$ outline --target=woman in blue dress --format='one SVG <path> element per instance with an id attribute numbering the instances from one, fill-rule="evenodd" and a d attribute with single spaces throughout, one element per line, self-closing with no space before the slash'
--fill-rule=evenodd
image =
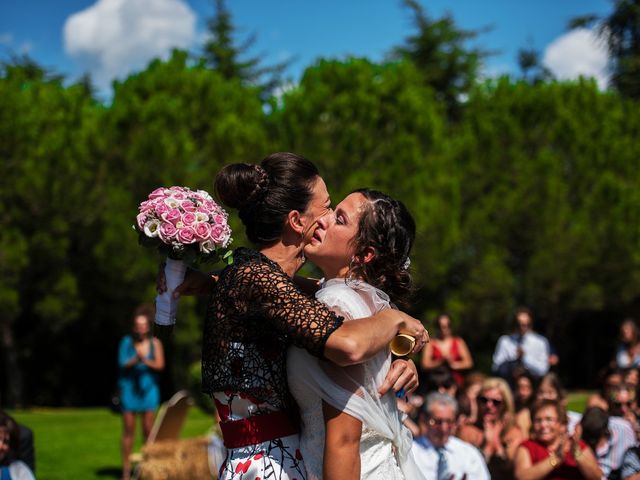
<path id="1" fill-rule="evenodd" d="M 136 422 L 136 413 L 141 415 L 144 441 L 146 441 L 153 424 L 155 413 L 159 405 L 160 395 L 157 375 L 164 367 L 164 354 L 162 344 L 157 338 L 153 337 L 151 330 L 151 321 L 153 317 L 153 308 L 142 306 L 134 311 L 131 335 L 126 335 L 120 342 L 118 354 L 119 373 L 118 378 L 118 384 L 120 391 L 123 421 L 122 453 L 123 473 L 122 478 L 128 480 L 130 475 L 130 463 L 129 458 L 133 445 Z"/>

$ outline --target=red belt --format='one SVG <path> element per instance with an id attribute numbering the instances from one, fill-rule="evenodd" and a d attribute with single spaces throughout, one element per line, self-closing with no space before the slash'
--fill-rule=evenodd
<path id="1" fill-rule="evenodd" d="M 224 444 L 228 448 L 237 448 L 260 443 L 278 438 L 294 435 L 299 433 L 299 428 L 286 413 L 278 411 L 276 412 L 254 416 L 246 419 L 224 422 L 220 423 Z"/>

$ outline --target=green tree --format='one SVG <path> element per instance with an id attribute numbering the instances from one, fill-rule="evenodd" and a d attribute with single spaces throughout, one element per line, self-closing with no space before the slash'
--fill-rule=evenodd
<path id="1" fill-rule="evenodd" d="M 489 52 L 467 45 L 480 34 L 481 30 L 465 30 L 458 27 L 450 13 L 439 19 L 431 19 L 418 0 L 403 0 L 404 7 L 410 10 L 417 33 L 407 38 L 404 45 L 394 48 L 390 57 L 397 59 L 408 59 L 415 63 L 422 74 L 426 84 L 432 87 L 440 99 L 446 103 L 451 114 L 457 114 L 462 99 L 467 95 L 476 80 L 484 58 Z"/>
<path id="2" fill-rule="evenodd" d="M 243 42 L 238 45 L 235 38 L 237 31 L 230 12 L 226 6 L 224 0 L 215 0 L 216 10 L 214 15 L 207 23 L 210 38 L 204 45 L 203 61 L 208 66 L 216 70 L 227 80 L 238 79 L 250 85 L 258 86 L 264 99 L 281 83 L 281 75 L 289 65 L 289 61 L 266 66 L 261 65 L 260 57 L 247 57 L 247 52 L 255 43 L 256 39 L 255 35 L 251 35 Z"/>
<path id="3" fill-rule="evenodd" d="M 570 28 L 586 27 L 596 23 L 599 36 L 606 41 L 611 58 L 610 66 L 611 78 L 611 83 L 623 96 L 640 100 L 640 0 L 613 0 L 613 12 L 608 16 L 601 18 L 596 15 L 590 14 L 574 18 L 569 23 Z"/>

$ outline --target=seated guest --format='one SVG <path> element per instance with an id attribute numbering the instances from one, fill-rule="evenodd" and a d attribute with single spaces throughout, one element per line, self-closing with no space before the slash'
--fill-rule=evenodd
<path id="1" fill-rule="evenodd" d="M 13 418 L 0 410 L 0 478 L 3 480 L 34 480 L 35 478 L 29 467 L 22 461 L 18 459 L 18 454 L 20 446 L 19 429 L 18 425 Z"/>
<path id="2" fill-rule="evenodd" d="M 449 367 L 453 373 L 454 379 L 459 387 L 461 387 L 464 379 L 464 372 L 473 368 L 473 360 L 466 343 L 461 337 L 452 335 L 451 320 L 448 314 L 441 314 L 436 319 L 436 335 L 432 337 L 430 341 L 423 350 L 422 355 L 421 365 L 424 370 L 428 372 L 435 368 L 443 366 Z"/>
<path id="3" fill-rule="evenodd" d="M 460 428 L 458 437 L 480 449 L 484 456 L 493 480 L 513 479 L 513 462 L 516 450 L 525 437 L 514 422 L 514 410 L 513 401 L 510 389 L 505 380 L 498 378 L 488 378 L 483 383 L 478 398 L 478 418 L 474 425 L 465 425 Z"/>
<path id="4" fill-rule="evenodd" d="M 419 420 L 421 435 L 414 440 L 413 451 L 414 457 L 419 468 L 427 478 L 453 480 L 464 479 L 485 480 L 490 478 L 487 468 L 481 454 L 476 448 L 452 435 L 455 429 L 457 404 L 455 400 L 448 395 L 439 393 L 431 393 L 426 398 L 425 407 L 422 412 Z"/>
<path id="5" fill-rule="evenodd" d="M 515 462 L 515 479 L 520 480 L 540 480 L 544 479 L 565 480 L 581 479 L 592 480 L 599 480 L 602 474 L 594 455 L 585 443 L 573 437 L 569 437 L 566 432 L 567 418 L 563 405 L 556 400 L 542 400 L 535 403 L 531 410 L 533 417 L 533 427 L 532 438 L 523 442 L 517 452 Z"/>
<path id="6" fill-rule="evenodd" d="M 528 437 L 531 425 L 530 414 L 530 409 L 535 400 L 535 384 L 533 376 L 529 373 L 524 371 L 515 377 L 514 403 L 515 407 L 515 419 L 516 423 L 522 432 Z"/>
<path id="7" fill-rule="evenodd" d="M 449 367 L 445 366 L 440 366 L 430 371 L 426 374 L 424 383 L 425 393 L 428 394 L 434 392 L 446 394 L 452 397 L 456 397 L 458 386 L 454 378 L 453 373 Z"/>
<path id="8" fill-rule="evenodd" d="M 587 407 L 598 407 L 606 411 L 609 409 L 609 400 L 612 394 L 612 391 L 624 383 L 623 380 L 623 376 L 620 370 L 614 369 L 610 369 L 605 372 L 601 385 L 600 391 L 590 396 L 587 402 Z"/>
<path id="9" fill-rule="evenodd" d="M 558 401 L 565 409 L 568 402 L 566 397 L 566 393 L 561 384 L 558 376 L 553 372 L 549 372 L 541 379 L 537 387 L 534 395 L 535 401 L 547 400 Z M 532 423 L 532 417 L 529 409 L 521 411 L 516 418 L 517 424 L 528 437 Z M 580 422 L 581 414 L 573 411 L 567 411 L 568 422 L 567 427 L 569 434 L 573 434 L 576 425 Z"/>
<path id="10" fill-rule="evenodd" d="M 580 423 L 576 428 L 576 434 L 581 436 L 582 440 L 591 448 L 595 455 L 604 477 L 609 478 L 619 478 L 625 452 L 636 443 L 635 436 L 633 429 L 627 421 L 619 417 L 609 416 L 608 412 L 598 407 L 590 407 L 585 410 Z"/>
<path id="11" fill-rule="evenodd" d="M 18 459 L 24 462 L 31 470 L 35 475 L 35 460 L 34 437 L 32 430 L 24 425 L 18 424 L 19 429 L 20 447 L 19 445 Z"/>
<path id="12" fill-rule="evenodd" d="M 515 317 L 515 332 L 510 335 L 504 335 L 499 338 L 493 357 L 493 372 L 508 381 L 510 385 L 514 385 L 515 376 L 523 370 L 527 371 L 536 378 L 543 377 L 549 370 L 550 349 L 548 340 L 543 336 L 533 331 L 532 325 L 533 321 L 531 311 L 523 306 L 516 310 Z"/>
<path id="13" fill-rule="evenodd" d="M 623 384 L 611 391 L 609 402 L 609 413 L 611 417 L 617 417 L 622 418 L 630 424 L 636 434 L 636 438 L 640 433 L 640 423 L 639 423 L 635 413 L 637 408 L 635 390 L 630 386 Z"/>
<path id="14" fill-rule="evenodd" d="M 640 446 L 636 445 L 636 446 L 630 448 L 625 452 L 621 469 L 621 478 L 624 480 L 640 480 Z"/>
<path id="15" fill-rule="evenodd" d="M 480 372 L 472 372 L 466 375 L 461 392 L 461 394 L 467 397 L 468 401 L 468 414 L 465 422 L 472 424 L 476 422 L 478 417 L 477 398 L 482 386 L 482 384 L 486 378 L 486 375 Z M 461 403 L 459 399 L 459 405 Z"/>

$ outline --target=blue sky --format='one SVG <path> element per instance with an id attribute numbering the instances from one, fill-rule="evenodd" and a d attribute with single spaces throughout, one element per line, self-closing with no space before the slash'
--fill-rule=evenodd
<path id="1" fill-rule="evenodd" d="M 25 0 L 0 0 L 0 58 L 6 58 L 12 53 L 28 53 L 39 62 L 73 79 L 88 71 L 102 90 L 107 90 L 112 78 L 125 76 L 132 71 L 143 68 L 151 58 L 166 55 L 173 45 L 195 50 L 204 40 L 206 19 L 213 14 L 213 0 Z M 243 39 L 254 33 L 257 39 L 250 53 L 263 56 L 267 63 L 289 58 L 295 59 L 287 73 L 291 80 L 298 81 L 304 69 L 320 57 L 343 58 L 347 55 L 364 56 L 377 61 L 414 31 L 409 13 L 398 0 L 327 0 L 314 2 L 302 0 L 228 0 L 227 4 Z M 486 76 L 518 72 L 516 58 L 518 48 L 532 46 L 542 52 L 545 62 L 561 78 L 571 78 L 581 74 L 595 76 L 603 87 L 606 83 L 604 68 L 607 53 L 594 42 L 594 36 L 590 31 L 567 32 L 566 27 L 570 17 L 587 13 L 609 14 L 612 4 L 610 0 L 538 0 L 534 2 L 508 0 L 459 1 L 421 0 L 429 15 L 436 18 L 450 11 L 459 26 L 469 29 L 491 28 L 475 41 L 479 47 L 495 52 L 486 62 Z"/>

